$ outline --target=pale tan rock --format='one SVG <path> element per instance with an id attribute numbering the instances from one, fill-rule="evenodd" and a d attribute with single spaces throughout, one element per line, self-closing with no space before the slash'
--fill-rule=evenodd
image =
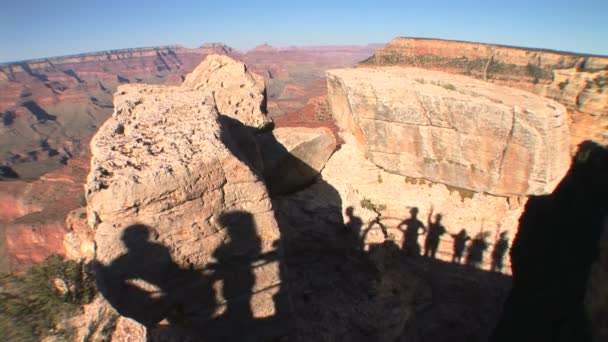
<path id="1" fill-rule="evenodd" d="M 220 113 L 234 118 L 251 127 L 260 128 L 270 123 L 266 115 L 265 83 L 263 77 L 248 71 L 246 65 L 227 56 L 214 54 L 206 57 L 202 63 L 186 77 L 181 87 L 185 89 L 200 90 L 213 98 Z"/>
<path id="2" fill-rule="evenodd" d="M 386 67 L 332 70 L 328 72 L 328 92 L 333 114 L 339 127 L 357 138 L 358 144 L 372 162 L 390 172 L 416 178 L 422 178 L 469 190 L 503 196 L 543 194 L 551 191 L 567 171 L 569 164 L 569 138 L 566 112 L 562 105 L 520 90 L 498 86 L 471 78 L 422 69 Z"/>
<path id="3" fill-rule="evenodd" d="M 271 194 L 285 194 L 300 190 L 311 184 L 323 168 L 326 162 L 334 151 L 336 147 L 336 140 L 330 129 L 323 127 L 316 128 L 296 127 L 277 128 L 271 132 L 262 135 L 257 139 L 260 143 L 264 166 L 264 178 Z"/>
<path id="4" fill-rule="evenodd" d="M 177 87 L 126 85 L 118 88 L 114 98 L 115 111 L 110 119 L 106 121 L 91 141 L 91 171 L 87 179 L 86 190 L 88 223 L 95 229 L 96 260 L 105 271 L 97 274 L 102 291 L 112 274 L 129 271 L 112 269 L 114 260 L 133 252 L 127 244 L 126 228 L 136 225 L 145 225 L 149 237 L 141 237 L 140 244 L 158 254 L 168 253 L 171 259 L 150 257 L 130 265 L 138 272 L 161 272 L 174 264 L 184 270 L 202 269 L 211 264 L 220 264 L 227 260 L 218 260 L 218 250 L 239 243 L 244 244 L 238 253 L 263 254 L 274 250 L 273 244 L 279 237 L 278 229 L 263 181 L 242 161 L 224 143 L 228 137 L 224 137 L 214 105 L 203 103 L 200 91 Z M 279 279 L 278 262 L 270 260 L 266 266 L 253 269 L 255 283 L 252 290 L 266 296 L 276 290 Z M 251 240 L 241 242 L 220 218 L 244 211 L 247 221 L 234 224 L 248 224 Z M 267 303 L 262 313 L 252 308 L 255 317 L 268 315 L 273 303 Z M 237 250 L 233 248 L 221 255 L 224 259 Z M 133 283 L 143 291 L 154 292 L 145 286 Z"/>

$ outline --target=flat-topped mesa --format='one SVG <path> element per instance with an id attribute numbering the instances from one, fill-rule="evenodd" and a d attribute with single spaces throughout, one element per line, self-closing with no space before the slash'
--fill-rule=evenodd
<path id="1" fill-rule="evenodd" d="M 329 100 L 337 124 L 341 129 L 354 135 L 363 151 L 372 162 L 388 171 L 410 177 L 422 178 L 460 188 L 502 196 L 546 194 L 552 190 L 569 168 L 569 137 L 566 112 L 563 106 L 553 101 L 530 93 L 448 73 L 412 68 L 383 67 L 332 70 L 327 73 Z"/>
<path id="2" fill-rule="evenodd" d="M 252 266 L 246 263 L 276 250 L 273 245 L 279 237 L 278 228 L 264 182 L 235 154 L 238 148 L 220 122 L 218 113 L 212 101 L 204 103 L 201 91 L 177 87 L 142 85 L 123 85 L 118 88 L 114 100 L 115 113 L 103 125 L 91 141 L 91 170 L 85 187 L 89 225 L 95 230 L 96 260 L 100 264 L 97 274 L 100 291 L 120 313 L 144 323 L 155 323 L 164 316 L 152 316 L 161 306 L 150 308 L 120 292 L 125 281 L 143 280 L 138 291 L 150 292 L 155 286 L 171 296 L 171 292 L 187 296 L 187 283 L 193 280 L 175 278 L 212 265 L 221 274 L 239 261 L 245 269 Z M 232 289 L 217 292 L 217 299 L 204 296 L 210 289 L 201 285 L 201 292 L 188 301 L 195 311 L 218 315 L 235 296 L 251 296 L 251 311 L 256 318 L 274 315 L 272 295 L 276 293 L 279 280 L 278 262 L 273 259 L 263 266 L 250 270 L 253 284 L 242 286 L 244 294 Z"/>
<path id="3" fill-rule="evenodd" d="M 270 120 L 266 115 L 266 89 L 263 77 L 248 71 L 246 65 L 227 56 L 221 55 L 209 55 L 199 66 L 186 76 L 181 88 L 200 90 L 213 97 L 220 113 L 236 119 L 249 126 L 256 128 L 261 128 L 269 124 Z"/>
<path id="4" fill-rule="evenodd" d="M 551 98 L 563 104 L 569 109 L 592 115 L 608 115 L 608 57 L 587 55 L 547 50 L 515 47 L 469 42 L 434 39 L 412 38 L 403 37 L 395 39 L 376 51 L 374 56 L 362 63 L 361 66 L 372 65 L 396 65 L 426 68 L 468 75 L 491 82 L 532 92 L 539 95 Z"/>

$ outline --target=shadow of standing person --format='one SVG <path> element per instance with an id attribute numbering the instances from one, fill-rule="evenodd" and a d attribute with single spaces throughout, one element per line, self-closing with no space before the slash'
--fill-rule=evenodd
<path id="1" fill-rule="evenodd" d="M 497 272 L 501 272 L 503 267 L 504 257 L 508 249 L 509 245 L 509 240 L 507 236 L 507 231 L 501 232 L 499 237 L 495 244 L 494 248 L 492 252 L 492 271 Z"/>
<path id="2" fill-rule="evenodd" d="M 452 263 L 460 264 L 466 246 L 466 242 L 471 239 L 464 228 L 457 234 L 449 234 L 454 238 L 453 250 L 453 254 Z"/>
<path id="3" fill-rule="evenodd" d="M 364 237 L 361 237 L 361 231 L 363 223 L 360 217 L 354 215 L 354 209 L 352 206 L 348 206 L 345 211 L 348 221 L 344 225 L 345 232 L 348 236 L 349 246 L 355 246 L 361 252 L 364 248 Z"/>
<path id="4" fill-rule="evenodd" d="M 426 230 L 423 224 L 417 217 L 419 211 L 417 207 L 410 208 L 410 218 L 407 219 L 401 222 L 398 227 L 400 230 L 404 231 L 404 235 L 403 250 L 406 256 L 420 256 L 420 246 L 418 243 L 418 235 L 425 234 Z M 405 225 L 405 229 L 401 228 Z M 421 229 L 423 233 L 419 233 Z"/>
<path id="5" fill-rule="evenodd" d="M 432 220 L 433 209 L 432 206 L 427 219 L 428 227 L 428 231 L 425 239 L 424 254 L 425 257 L 429 257 L 435 259 L 441 235 L 443 235 L 446 231 L 445 227 L 441 225 L 442 214 L 436 214 L 434 223 Z"/>
<path id="6" fill-rule="evenodd" d="M 242 329 L 251 327 L 254 323 L 254 317 L 251 302 L 256 278 L 253 269 L 253 263 L 260 259 L 261 249 L 261 241 L 257 234 L 252 214 L 242 211 L 235 211 L 222 214 L 219 219 L 219 223 L 227 230 L 228 239 L 213 252 L 213 257 L 217 260 L 217 264 L 209 265 L 214 271 L 213 282 L 221 282 L 220 293 L 225 302 L 226 308 L 222 316 L 218 318 L 217 325 L 213 335 L 219 339 L 236 340 L 239 335 L 243 333 Z"/>
<path id="7" fill-rule="evenodd" d="M 467 256 L 465 261 L 466 265 L 471 266 L 477 268 L 481 268 L 483 261 L 483 253 L 487 250 L 488 246 L 486 240 L 487 236 L 487 232 L 479 232 L 471 242 L 470 247 L 469 245 Z"/>

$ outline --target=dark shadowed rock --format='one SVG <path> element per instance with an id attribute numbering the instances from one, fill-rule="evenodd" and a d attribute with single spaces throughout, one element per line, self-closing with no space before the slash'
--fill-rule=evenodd
<path id="1" fill-rule="evenodd" d="M 509 297 L 505 304 L 503 314 L 492 341 L 605 341 L 607 316 L 606 290 L 607 286 L 605 251 L 600 250 L 600 237 L 605 229 L 608 212 L 608 152 L 606 148 L 589 141 L 580 145 L 569 172 L 551 195 L 530 198 L 520 221 L 519 230 L 511 251 L 511 255 L 514 285 Z M 603 257 L 598 260 L 601 251 Z"/>
<path id="2" fill-rule="evenodd" d="M 317 128 L 290 127 L 274 129 L 274 131 L 258 136 L 264 164 L 264 177 L 270 194 L 286 194 L 300 190 L 311 184 L 323 168 L 325 164 L 336 148 L 336 140 L 330 129 L 323 127 Z"/>

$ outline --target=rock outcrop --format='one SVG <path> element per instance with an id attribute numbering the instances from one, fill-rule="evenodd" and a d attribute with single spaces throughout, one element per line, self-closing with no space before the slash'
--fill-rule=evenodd
<path id="1" fill-rule="evenodd" d="M 422 178 L 460 188 L 502 196 L 541 194 L 550 192 L 567 170 L 569 163 L 569 139 L 566 110 L 559 104 L 520 90 L 498 86 L 466 77 L 439 72 L 412 68 L 388 68 L 331 69 L 328 73 L 329 100 L 338 126 L 356 137 L 361 148 L 370 160 L 387 171 L 415 178 Z"/>
<path id="2" fill-rule="evenodd" d="M 279 128 L 258 137 L 264 165 L 264 177 L 270 194 L 287 194 L 302 189 L 311 184 L 321 171 L 336 148 L 336 140 L 331 130 L 324 127 L 315 128 L 297 127 Z"/>
<path id="3" fill-rule="evenodd" d="M 224 55 L 210 55 L 196 68 L 187 76 L 182 84 L 182 88 L 204 91 L 205 95 L 213 97 L 217 108 L 220 113 L 238 120 L 244 124 L 256 128 L 261 128 L 271 123 L 266 114 L 266 90 L 263 77 L 250 72 L 244 64 Z"/>
<path id="4" fill-rule="evenodd" d="M 92 160 L 86 188 L 88 222 L 95 230 L 97 273 L 100 291 L 120 313 L 147 325 L 157 323 L 175 310 L 199 310 L 198 320 L 204 320 L 234 309 L 231 301 L 251 297 L 245 304 L 255 318 L 273 316 L 275 308 L 272 299 L 279 281 L 278 260 L 266 257 L 276 249 L 273 245 L 278 238 L 278 228 L 264 184 L 245 163 L 237 158 L 237 148 L 226 131 L 222 130 L 215 104 L 203 102 L 204 92 L 178 87 L 127 85 L 117 88 L 114 114 L 100 129 L 91 142 Z M 158 290 L 168 303 L 153 305 L 154 301 L 137 302 L 141 291 L 148 297 Z M 231 267 L 236 262 L 247 269 L 239 286 L 235 284 L 239 271 Z M 204 274 L 215 269 L 215 281 L 207 279 Z M 255 260 L 265 260 L 258 267 L 252 266 Z M 139 285 L 122 287 L 133 280 Z M 196 289 L 197 295 L 185 299 Z M 198 270 L 203 273 L 194 273 L 187 270 Z"/>

